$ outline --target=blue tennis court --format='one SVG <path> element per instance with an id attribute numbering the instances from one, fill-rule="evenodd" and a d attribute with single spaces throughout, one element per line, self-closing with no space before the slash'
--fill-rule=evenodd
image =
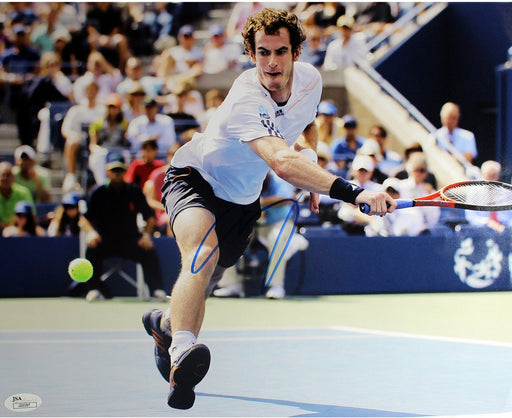
<path id="1" fill-rule="evenodd" d="M 194 407 L 186 411 L 173 410 L 166 405 L 167 385 L 154 366 L 152 341 L 137 322 L 132 328 L 108 329 L 9 329 L 0 331 L 0 355 L 2 366 L 0 377 L 0 394 L 3 400 L 16 393 L 36 394 L 43 401 L 36 411 L 13 412 L 2 406 L 2 416 L 314 416 L 348 417 L 429 416 L 512 413 L 512 343 L 506 342 L 438 336 L 342 326 L 294 327 L 255 327 L 218 329 L 206 326 L 200 339 L 210 347 L 212 354 L 211 370 L 197 388 L 197 398 Z M 124 304 L 108 302 L 112 310 L 127 309 L 134 311 L 134 317 L 146 309 L 146 304 Z M 82 301 L 74 301 L 80 313 L 86 304 Z M 99 311 L 107 309 L 109 305 L 97 304 Z M 224 301 L 215 301 L 215 308 L 221 308 Z"/>

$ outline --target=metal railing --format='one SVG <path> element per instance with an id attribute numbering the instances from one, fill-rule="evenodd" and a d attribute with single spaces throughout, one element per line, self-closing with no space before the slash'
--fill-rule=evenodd
<path id="1" fill-rule="evenodd" d="M 383 44 L 390 44 L 390 37 L 411 23 L 417 23 L 417 19 L 420 13 L 424 12 L 435 4 L 435 2 L 426 2 L 424 3 L 418 3 L 391 25 L 386 28 L 383 32 L 370 39 L 366 44 L 368 51 L 372 52 L 374 51 Z"/>
<path id="2" fill-rule="evenodd" d="M 366 63 L 361 61 L 356 61 L 355 65 L 377 84 L 381 89 L 385 93 L 388 95 L 406 111 L 410 117 L 416 121 L 433 137 L 442 144 L 445 149 L 464 167 L 466 174 L 471 175 L 474 173 L 475 167 L 454 147 L 452 143 L 443 138 L 436 138 L 435 133 L 436 135 L 437 128 L 391 84 L 386 80 L 372 67 Z"/>
<path id="3" fill-rule="evenodd" d="M 413 105 L 392 85 L 385 79 L 370 65 L 366 62 L 358 59 L 354 64 L 379 86 L 381 90 L 395 100 L 408 114 L 413 119 L 417 122 L 451 154 L 464 168 L 467 175 L 472 176 L 475 172 L 475 167 L 454 147 L 452 143 L 443 138 L 436 138 L 436 134 L 437 128 Z M 368 51 L 373 52 L 383 44 L 390 44 L 392 35 L 396 33 L 412 22 L 416 23 L 418 18 L 419 14 L 429 9 L 437 3 L 434 2 L 417 4 L 382 33 L 369 40 L 366 45 Z"/>

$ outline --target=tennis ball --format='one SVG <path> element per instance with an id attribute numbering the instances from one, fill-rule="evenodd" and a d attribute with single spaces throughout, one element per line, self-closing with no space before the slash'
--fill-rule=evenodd
<path id="1" fill-rule="evenodd" d="M 69 275 L 72 279 L 78 282 L 86 282 L 92 277 L 93 273 L 93 267 L 89 260 L 82 258 L 76 258 L 69 263 L 68 270 Z"/>

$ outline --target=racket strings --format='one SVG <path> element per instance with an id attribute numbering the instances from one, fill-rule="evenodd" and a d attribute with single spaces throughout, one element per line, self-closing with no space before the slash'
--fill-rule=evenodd
<path id="1" fill-rule="evenodd" d="M 462 183 L 452 187 L 443 190 L 442 195 L 443 198 L 457 202 L 471 205 L 482 206 L 504 206 L 512 204 L 512 188 L 502 184 L 485 182 L 477 183 L 475 182 L 466 184 Z"/>

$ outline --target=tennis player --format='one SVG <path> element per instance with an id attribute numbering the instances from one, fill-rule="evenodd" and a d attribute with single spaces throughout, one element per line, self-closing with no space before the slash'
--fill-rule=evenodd
<path id="1" fill-rule="evenodd" d="M 310 64 L 297 62 L 305 39 L 304 31 L 296 16 L 286 11 L 266 8 L 249 18 L 243 30 L 245 47 L 256 68 L 245 71 L 234 82 L 223 104 L 217 109 L 204 132 L 198 133 L 175 153 L 162 188 L 162 200 L 170 219 L 170 224 L 181 254 L 182 269 L 172 291 L 169 311 L 152 310 L 143 315 L 145 330 L 156 340 L 155 355 L 158 368 L 163 377 L 170 382 L 168 405 L 174 408 L 187 409 L 193 406 L 195 399 L 194 387 L 202 380 L 209 368 L 210 352 L 205 345 L 196 342 L 205 312 L 205 300 L 222 276 L 225 269 L 235 264 L 246 248 L 252 230 L 260 214 L 259 198 L 263 182 L 269 169 L 296 187 L 311 192 L 310 208 L 318 213 L 318 192 L 351 203 L 368 203 L 373 215 L 383 215 L 394 210 L 396 204 L 387 193 L 364 190 L 322 169 L 316 162 L 317 133 L 314 122 L 322 90 L 322 80 L 318 71 Z"/>

